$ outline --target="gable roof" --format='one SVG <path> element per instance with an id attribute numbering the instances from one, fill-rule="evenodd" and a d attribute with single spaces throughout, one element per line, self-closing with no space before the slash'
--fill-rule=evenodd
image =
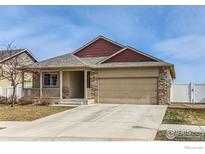
<path id="1" fill-rule="evenodd" d="M 105 36 L 98 36 L 98 37 L 94 39 L 77 50 L 70 54 L 66 54 L 59 56 L 47 59 L 33 65 L 29 67 L 32 68 L 37 68 L 41 69 L 52 68 L 62 68 L 60 67 L 69 68 L 80 68 L 78 67 L 86 68 L 106 68 L 137 67 L 163 67 L 161 66 L 169 67 L 173 78 L 175 78 L 175 74 L 174 65 L 166 62 L 162 60 L 150 55 L 143 52 L 137 49 L 133 48 L 129 46 L 124 46 L 109 39 L 104 37 Z M 97 41 L 101 40 L 100 39 L 108 42 L 118 47 L 119 50 L 115 51 L 111 54 L 106 56 L 94 56 L 89 57 L 85 56 L 78 56 L 77 52 L 78 53 L 79 53 L 86 48 Z M 115 60 L 107 62 L 109 60 L 122 54 L 127 52 L 127 55 L 129 55 L 127 50 L 128 50 L 139 56 L 139 57 L 143 59 L 137 60 L 133 59 L 133 56 L 129 62 L 129 56 L 126 57 L 124 61 L 115 61 Z M 134 58 L 138 58 L 137 56 Z"/>
<path id="2" fill-rule="evenodd" d="M 143 62 L 121 62 L 103 63 L 98 63 L 103 60 L 101 59 L 105 59 L 108 57 L 81 58 L 78 57 L 72 54 L 65 54 L 63 55 L 47 59 L 31 65 L 30 64 L 29 68 L 43 69 L 62 68 L 125 68 L 144 67 L 163 67 L 161 66 L 169 67 L 171 73 L 173 77 L 174 79 L 175 77 L 174 65 L 172 64 L 161 61 Z"/>
<path id="3" fill-rule="evenodd" d="M 109 56 L 123 48 L 124 46 L 107 38 L 103 36 L 98 36 L 98 37 L 89 42 L 80 48 L 73 52 L 73 54 L 79 57 L 96 57 Z"/>
<path id="4" fill-rule="evenodd" d="M 90 41 L 84 45 L 73 52 L 71 53 L 74 54 L 75 54 L 81 50 L 85 48 L 91 44 L 95 42 L 100 39 L 103 39 L 118 46 L 122 48 L 124 48 L 124 45 L 121 44 L 111 40 L 110 39 L 105 37 L 101 35 L 98 36 L 94 39 Z"/>
<path id="5" fill-rule="evenodd" d="M 1 61 L 12 56 L 17 53 L 23 50 L 24 49 L 18 49 L 16 50 L 9 50 L 11 51 L 5 50 L 0 50 L 0 61 Z"/>
<path id="6" fill-rule="evenodd" d="M 25 53 L 35 62 L 37 62 L 37 60 L 31 53 L 28 49 L 15 49 L 11 50 L 0 50 L 0 63 L 2 63 L 10 59 L 23 53 Z"/>
<path id="7" fill-rule="evenodd" d="M 163 61 L 157 58 L 145 53 L 131 47 L 127 46 L 117 52 L 106 58 L 99 62 L 99 64 L 100 64 L 104 63 L 111 59 L 117 56 L 118 56 L 124 52 L 127 52 L 129 50 L 135 52 L 135 53 L 145 57 L 151 61 L 163 62 Z M 135 61 L 126 61 L 129 62 L 133 62 Z M 136 61 L 135 62 L 137 62 L 137 58 Z M 147 59 L 146 61 L 148 61 Z"/>

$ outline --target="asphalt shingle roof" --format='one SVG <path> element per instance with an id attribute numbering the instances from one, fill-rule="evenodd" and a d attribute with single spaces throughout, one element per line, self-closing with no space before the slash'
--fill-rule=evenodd
<path id="1" fill-rule="evenodd" d="M 105 68 L 120 67 L 146 67 L 150 66 L 150 67 L 165 66 L 169 66 L 173 65 L 165 62 L 113 62 L 111 63 L 104 63 L 95 65 L 96 68 Z"/>
<path id="2" fill-rule="evenodd" d="M 55 57 L 45 60 L 41 61 L 30 66 L 32 68 L 51 68 L 70 67 L 87 67 L 98 68 L 102 68 L 121 67 L 143 67 L 152 66 L 150 67 L 159 66 L 169 66 L 173 65 L 165 62 L 119 62 L 107 63 L 97 64 L 101 61 L 107 57 L 97 57 L 79 58 L 72 54 L 66 54 L 64 55 L 63 55 Z"/>
<path id="3" fill-rule="evenodd" d="M 13 50 L 0 50 L 0 61 L 1 61 L 14 55 L 24 50 L 25 49 L 15 49 Z"/>
<path id="4" fill-rule="evenodd" d="M 104 59 L 108 57 L 87 57 L 85 58 L 80 58 L 82 61 L 88 64 L 93 65 L 98 63 Z"/>
<path id="5" fill-rule="evenodd" d="M 69 67 L 86 67 L 87 65 L 77 57 L 72 54 L 65 54 L 63 55 L 47 59 L 34 64 L 31 66 L 29 67 L 32 68 L 52 68 Z"/>
<path id="6" fill-rule="evenodd" d="M 81 48 L 79 49 L 73 53 L 61 55 L 61 56 L 54 57 L 46 60 L 44 60 L 34 64 L 35 65 L 30 66 L 30 68 L 45 68 L 43 69 L 50 68 L 77 68 L 81 67 L 98 68 L 111 68 L 130 67 L 152 67 L 167 66 L 171 68 L 174 75 L 174 65 L 163 61 L 150 55 L 148 55 L 142 52 L 128 46 L 124 47 L 123 45 L 124 49 L 130 48 L 128 49 L 138 52 L 143 55 L 150 57 L 152 59 L 156 60 L 155 62 L 151 61 L 147 62 L 117 62 L 107 63 L 103 63 L 103 59 L 104 60 L 111 58 L 111 57 L 124 51 L 119 50 L 119 51 L 112 55 L 107 57 L 83 57 L 85 58 L 75 56 L 74 53 L 83 48 Z M 87 46 L 91 43 L 89 43 L 85 46 Z M 95 38 L 95 40 L 93 42 L 97 40 Z M 99 39 L 101 37 L 100 35 Z M 116 42 L 111 42 L 114 43 Z"/>

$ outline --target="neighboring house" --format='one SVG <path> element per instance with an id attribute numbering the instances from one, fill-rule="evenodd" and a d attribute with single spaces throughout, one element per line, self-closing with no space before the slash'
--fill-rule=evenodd
<path id="1" fill-rule="evenodd" d="M 86 104 L 94 100 L 95 103 L 100 103 L 143 104 L 165 104 L 170 103 L 170 89 L 172 80 L 175 78 L 175 72 L 174 65 L 161 60 L 131 47 L 122 45 L 102 36 L 99 36 L 72 53 L 59 56 L 45 60 L 30 66 L 30 68 L 41 70 L 40 79 L 34 79 L 33 89 L 24 89 L 25 95 L 31 95 L 37 97 L 46 95 L 60 100 L 77 99 L 83 99 L 85 104 Z"/>
<path id="2" fill-rule="evenodd" d="M 29 66 L 29 64 L 37 62 L 37 61 L 30 52 L 26 49 L 16 49 L 14 50 L 0 50 L 0 65 L 2 65 L 10 60 L 11 60 L 18 56 L 19 59 L 23 59 L 23 62 L 28 64 Z M 12 92 L 12 85 L 10 81 L 6 79 L 0 79 L 0 95 L 7 96 L 8 94 L 8 92 Z M 28 84 L 27 82 L 25 86 L 30 86 L 30 87 L 32 86 L 32 82 L 29 82 Z M 27 78 L 31 78 L 32 80 L 32 75 L 31 77 L 27 76 Z M 19 84 L 18 87 L 20 87 L 23 85 Z M 3 67 L 3 69 L 9 69 L 4 67 Z"/>

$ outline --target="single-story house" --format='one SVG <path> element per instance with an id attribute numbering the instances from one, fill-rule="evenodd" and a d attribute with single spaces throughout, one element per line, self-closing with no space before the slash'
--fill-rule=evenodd
<path id="1" fill-rule="evenodd" d="M 172 80 L 175 78 L 175 72 L 174 65 L 166 62 L 129 46 L 125 46 L 111 40 L 103 36 L 98 36 L 98 37 L 73 52 L 41 61 L 31 66 L 29 68 L 40 70 L 40 76 L 33 79 L 33 87 L 29 89 L 24 88 L 24 94 L 32 96 L 49 96 L 60 100 L 61 101 L 72 99 L 82 99 L 85 104 L 92 102 L 99 103 L 137 104 L 166 104 L 170 103 L 170 89 Z"/>

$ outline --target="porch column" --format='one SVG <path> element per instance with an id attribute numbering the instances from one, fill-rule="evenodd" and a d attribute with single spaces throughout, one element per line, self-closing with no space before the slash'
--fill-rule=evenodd
<path id="1" fill-rule="evenodd" d="M 63 73 L 64 72 L 60 71 L 60 99 L 63 99 Z"/>
<path id="2" fill-rule="evenodd" d="M 41 70 L 40 72 L 40 96 L 41 98 L 43 94 L 42 94 L 43 82 L 42 84 L 43 80 L 43 76 Z"/>
<path id="3" fill-rule="evenodd" d="M 24 96 L 24 72 L 21 73 L 22 81 L 21 93 L 21 97 Z"/>
<path id="4" fill-rule="evenodd" d="M 86 104 L 88 104 L 87 99 L 87 70 L 84 70 L 84 104 L 88 105 Z"/>

